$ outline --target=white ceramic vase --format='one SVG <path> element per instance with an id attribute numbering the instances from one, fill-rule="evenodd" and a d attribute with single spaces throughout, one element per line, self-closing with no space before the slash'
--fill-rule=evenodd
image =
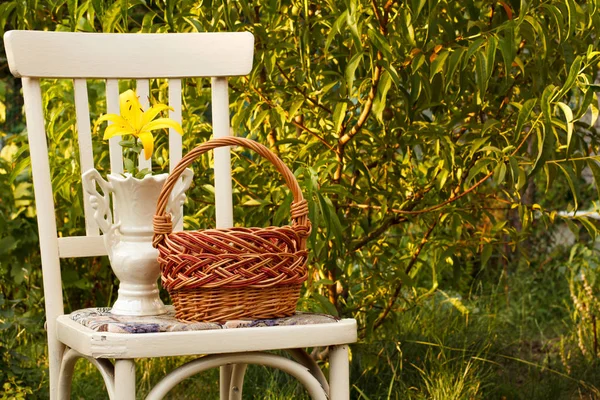
<path id="1" fill-rule="evenodd" d="M 158 197 L 168 174 L 147 175 L 140 179 L 135 178 L 130 174 L 110 174 L 105 181 L 96 169 L 92 169 L 83 174 L 83 187 L 90 197 L 90 203 L 95 212 L 94 217 L 103 234 L 104 241 L 113 271 L 119 280 L 118 296 L 110 311 L 114 314 L 123 315 L 158 315 L 166 313 L 166 308 L 159 296 L 157 281 L 160 275 L 160 268 L 157 260 L 158 251 L 152 247 L 153 228 L 152 223 L 156 208 Z M 185 200 L 185 192 L 191 184 L 193 173 L 188 169 L 182 175 L 182 179 L 175 188 L 170 196 L 167 211 L 171 213 L 174 227 L 182 217 L 181 206 Z M 112 208 L 110 199 L 112 193 Z"/>

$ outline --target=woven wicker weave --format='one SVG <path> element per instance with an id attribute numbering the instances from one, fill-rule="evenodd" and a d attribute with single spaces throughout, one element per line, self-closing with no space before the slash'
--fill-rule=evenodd
<path id="1" fill-rule="evenodd" d="M 307 257 L 306 240 L 310 232 L 307 203 L 293 174 L 279 158 L 264 146 L 249 139 L 228 137 L 208 141 L 198 146 L 187 154 L 171 173 L 161 192 L 154 221 L 154 237 L 153 244 L 159 251 L 163 287 L 168 290 L 175 306 L 177 318 L 188 321 L 209 321 L 220 322 L 233 319 L 254 318 L 277 318 L 291 315 L 295 312 L 301 286 L 307 276 L 306 261 Z M 172 232 L 171 216 L 165 210 L 169 195 L 184 170 L 200 155 L 216 147 L 239 145 L 255 151 L 270 161 L 282 175 L 293 196 L 291 211 L 292 226 L 257 228 L 244 228 L 212 229 L 197 231 Z"/>

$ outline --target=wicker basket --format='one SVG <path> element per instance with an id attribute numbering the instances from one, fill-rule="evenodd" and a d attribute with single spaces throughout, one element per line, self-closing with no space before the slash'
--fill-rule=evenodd
<path id="1" fill-rule="evenodd" d="M 208 141 L 198 146 L 187 154 L 174 169 L 165 184 L 159 197 L 154 223 L 154 235 L 153 244 L 159 251 L 163 287 L 167 288 L 175 307 L 177 318 L 187 321 L 209 321 L 220 322 L 233 319 L 257 319 L 282 317 L 291 315 L 295 312 L 301 286 L 307 276 L 306 261 L 307 257 L 306 240 L 310 232 L 307 203 L 292 172 L 279 158 L 264 146 L 249 139 L 226 137 Z M 166 213 L 165 208 L 170 194 L 183 171 L 200 155 L 216 147 L 239 145 L 255 151 L 270 161 L 283 176 L 293 195 L 291 210 L 291 226 L 259 228 L 235 228 L 172 232 L 171 215 Z"/>

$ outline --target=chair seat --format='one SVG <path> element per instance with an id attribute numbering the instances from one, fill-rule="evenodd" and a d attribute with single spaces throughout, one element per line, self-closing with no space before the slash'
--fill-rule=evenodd
<path id="1" fill-rule="evenodd" d="M 240 328 L 285 326 L 318 324 L 339 322 L 339 318 L 331 315 L 312 313 L 298 312 L 294 315 L 289 317 L 270 319 L 244 320 L 232 320 L 224 323 L 206 322 L 187 322 L 179 320 L 175 317 L 175 311 L 173 306 L 167 306 L 167 313 L 159 316 L 127 316 L 112 314 L 109 307 L 97 308 L 88 308 L 75 311 L 68 315 L 71 319 L 97 332 L 130 333 L 134 334 L 164 332 L 195 331 Z"/>
<path id="2" fill-rule="evenodd" d="M 289 317 L 273 319 L 228 321 L 224 324 L 204 322 L 185 322 L 177 320 L 174 316 L 174 310 L 170 306 L 167 314 L 160 316 L 120 316 L 112 314 L 109 308 L 90 308 L 57 317 L 57 336 L 61 342 L 85 355 L 97 358 L 135 358 L 226 353 L 310 347 L 352 343 L 356 341 L 356 321 L 352 319 L 339 319 L 330 315 L 306 313 L 301 312 Z"/>

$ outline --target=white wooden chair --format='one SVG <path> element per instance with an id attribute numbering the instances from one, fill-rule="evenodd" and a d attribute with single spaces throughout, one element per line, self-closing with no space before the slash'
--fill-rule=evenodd
<path id="1" fill-rule="evenodd" d="M 227 76 L 246 75 L 252 68 L 253 36 L 249 33 L 130 34 L 106 34 L 12 31 L 4 36 L 10 71 L 22 80 L 40 238 L 48 338 L 51 399 L 69 399 L 74 365 L 79 358 L 86 358 L 100 370 L 111 399 L 136 399 L 135 358 L 204 355 L 173 371 L 161 380 L 148 395 L 148 399 L 159 399 L 183 379 L 209 368 L 220 367 L 220 399 L 240 399 L 246 364 L 259 364 L 281 369 L 298 379 L 315 399 L 349 399 L 348 343 L 356 342 L 356 321 L 349 319 L 323 324 L 135 334 L 99 332 L 82 325 L 64 314 L 60 262 L 62 258 L 107 255 L 106 250 L 92 215 L 89 201 L 85 200 L 86 237 L 58 237 L 40 84 L 40 78 L 68 78 L 74 80 L 75 102 L 82 173 L 94 167 L 93 160 L 86 78 L 106 80 L 107 112 L 118 113 L 118 79 L 137 79 L 137 90 L 142 101 L 147 98 L 150 78 L 167 78 L 169 85 L 169 103 L 176 110 L 169 117 L 181 121 L 181 79 L 188 77 L 212 77 L 212 108 L 214 137 L 229 135 L 229 108 Z M 233 225 L 229 149 L 221 149 L 215 155 L 217 227 L 225 227 Z M 330 346 L 330 374 L 328 382 L 310 356 L 300 348 Z M 123 172 L 122 150 L 118 144 L 120 138 L 113 138 L 109 145 L 112 172 Z M 180 135 L 169 134 L 171 168 L 180 160 L 182 151 Z M 287 349 L 294 360 L 264 351 Z"/>

